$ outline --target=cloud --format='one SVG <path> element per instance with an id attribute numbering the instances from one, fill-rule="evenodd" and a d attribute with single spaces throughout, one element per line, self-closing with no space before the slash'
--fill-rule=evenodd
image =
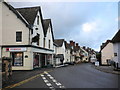
<path id="1" fill-rule="evenodd" d="M 82 25 L 82 30 L 85 32 L 90 32 L 96 29 L 96 22 L 92 22 L 88 23 L 89 22 L 85 23 Z"/>
<path id="2" fill-rule="evenodd" d="M 117 26 L 118 23 L 114 21 L 119 19 L 116 18 L 118 15 L 118 3 L 108 2 L 110 3 L 104 2 L 106 3 L 90 2 L 75 2 L 70 3 L 68 2 L 60 2 L 62 3 L 56 2 L 52 3 L 52 2 L 47 3 L 43 2 L 23 2 L 19 3 L 15 2 L 17 3 L 12 3 L 15 7 L 34 6 L 41 6 L 43 18 L 51 18 L 54 32 L 54 37 L 57 38 L 62 38 L 68 41 L 70 40 L 74 40 L 74 41 L 79 43 L 80 46 L 87 46 L 95 49 L 98 50 L 98 49 L 103 42 L 107 39 L 111 38 L 116 30 L 118 29 Z"/>

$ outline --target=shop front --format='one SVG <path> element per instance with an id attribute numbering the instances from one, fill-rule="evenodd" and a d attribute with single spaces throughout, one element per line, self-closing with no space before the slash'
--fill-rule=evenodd
<path id="1" fill-rule="evenodd" d="M 52 55 L 53 51 L 48 50 L 44 49 L 42 49 L 34 47 L 29 47 L 31 46 L 27 47 L 10 47 L 6 46 L 8 47 L 2 47 L 2 57 L 8 57 L 12 58 L 12 70 L 33 70 L 35 68 L 40 68 L 46 66 L 50 64 L 52 64 Z"/>
<path id="2" fill-rule="evenodd" d="M 33 62 L 32 64 L 33 60 L 33 58 L 32 60 L 33 56 L 30 50 L 32 50 L 28 47 L 3 47 L 2 50 L 2 57 L 8 57 L 12 58 L 12 70 L 29 70 L 33 69 Z"/>

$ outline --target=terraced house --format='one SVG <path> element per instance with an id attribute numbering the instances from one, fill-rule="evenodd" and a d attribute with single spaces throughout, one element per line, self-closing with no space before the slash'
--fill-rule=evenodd
<path id="1" fill-rule="evenodd" d="M 50 19 L 47 19 L 43 20 L 43 19 L 40 7 L 34 7 L 16 8 L 16 9 L 9 4 L 10 3 L 3 2 L 2 4 L 1 2 L 2 10 L 3 21 L 2 34 L 2 57 L 10 57 L 13 59 L 12 62 L 12 69 L 15 70 L 31 70 L 35 68 L 43 67 L 53 63 L 53 55 L 54 51 L 53 44 L 54 38 L 53 33 L 52 24 Z"/>

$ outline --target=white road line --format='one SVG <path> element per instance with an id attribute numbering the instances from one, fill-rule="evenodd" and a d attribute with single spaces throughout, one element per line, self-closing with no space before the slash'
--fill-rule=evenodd
<path id="1" fill-rule="evenodd" d="M 55 79 L 52 79 L 52 80 L 54 83 L 57 82 Z"/>
<path id="2" fill-rule="evenodd" d="M 57 81 L 56 85 L 61 86 L 62 84 L 58 82 Z"/>
<path id="3" fill-rule="evenodd" d="M 45 83 L 50 82 L 48 80 L 44 80 Z"/>
<path id="4" fill-rule="evenodd" d="M 54 79 L 52 76 L 48 78 L 53 79 Z"/>
<path id="5" fill-rule="evenodd" d="M 49 88 L 49 89 L 54 90 L 56 89 L 52 86 L 52 84 L 43 76 L 45 75 L 41 75 L 42 78 L 45 83 Z"/>
<path id="6" fill-rule="evenodd" d="M 59 88 L 66 88 L 64 86 L 60 86 Z"/>
<path id="7" fill-rule="evenodd" d="M 53 77 L 49 74 L 47 74 L 48 77 L 60 88 L 65 88 L 65 86 L 63 86 L 60 82 L 56 82 L 58 81 L 53 78 L 55 77 Z"/>
<path id="8" fill-rule="evenodd" d="M 52 84 L 50 83 L 46 83 L 47 86 L 52 86 Z"/>
<path id="9" fill-rule="evenodd" d="M 41 76 L 43 77 L 45 75 L 42 74 Z"/>
<path id="10" fill-rule="evenodd" d="M 47 79 L 45 77 L 41 77 L 45 80 Z"/>

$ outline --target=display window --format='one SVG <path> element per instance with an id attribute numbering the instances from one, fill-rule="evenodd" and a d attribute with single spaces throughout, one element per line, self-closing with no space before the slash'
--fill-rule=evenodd
<path id="1" fill-rule="evenodd" d="M 12 60 L 13 58 L 12 65 L 15 66 L 23 66 L 23 52 L 11 52 Z"/>

